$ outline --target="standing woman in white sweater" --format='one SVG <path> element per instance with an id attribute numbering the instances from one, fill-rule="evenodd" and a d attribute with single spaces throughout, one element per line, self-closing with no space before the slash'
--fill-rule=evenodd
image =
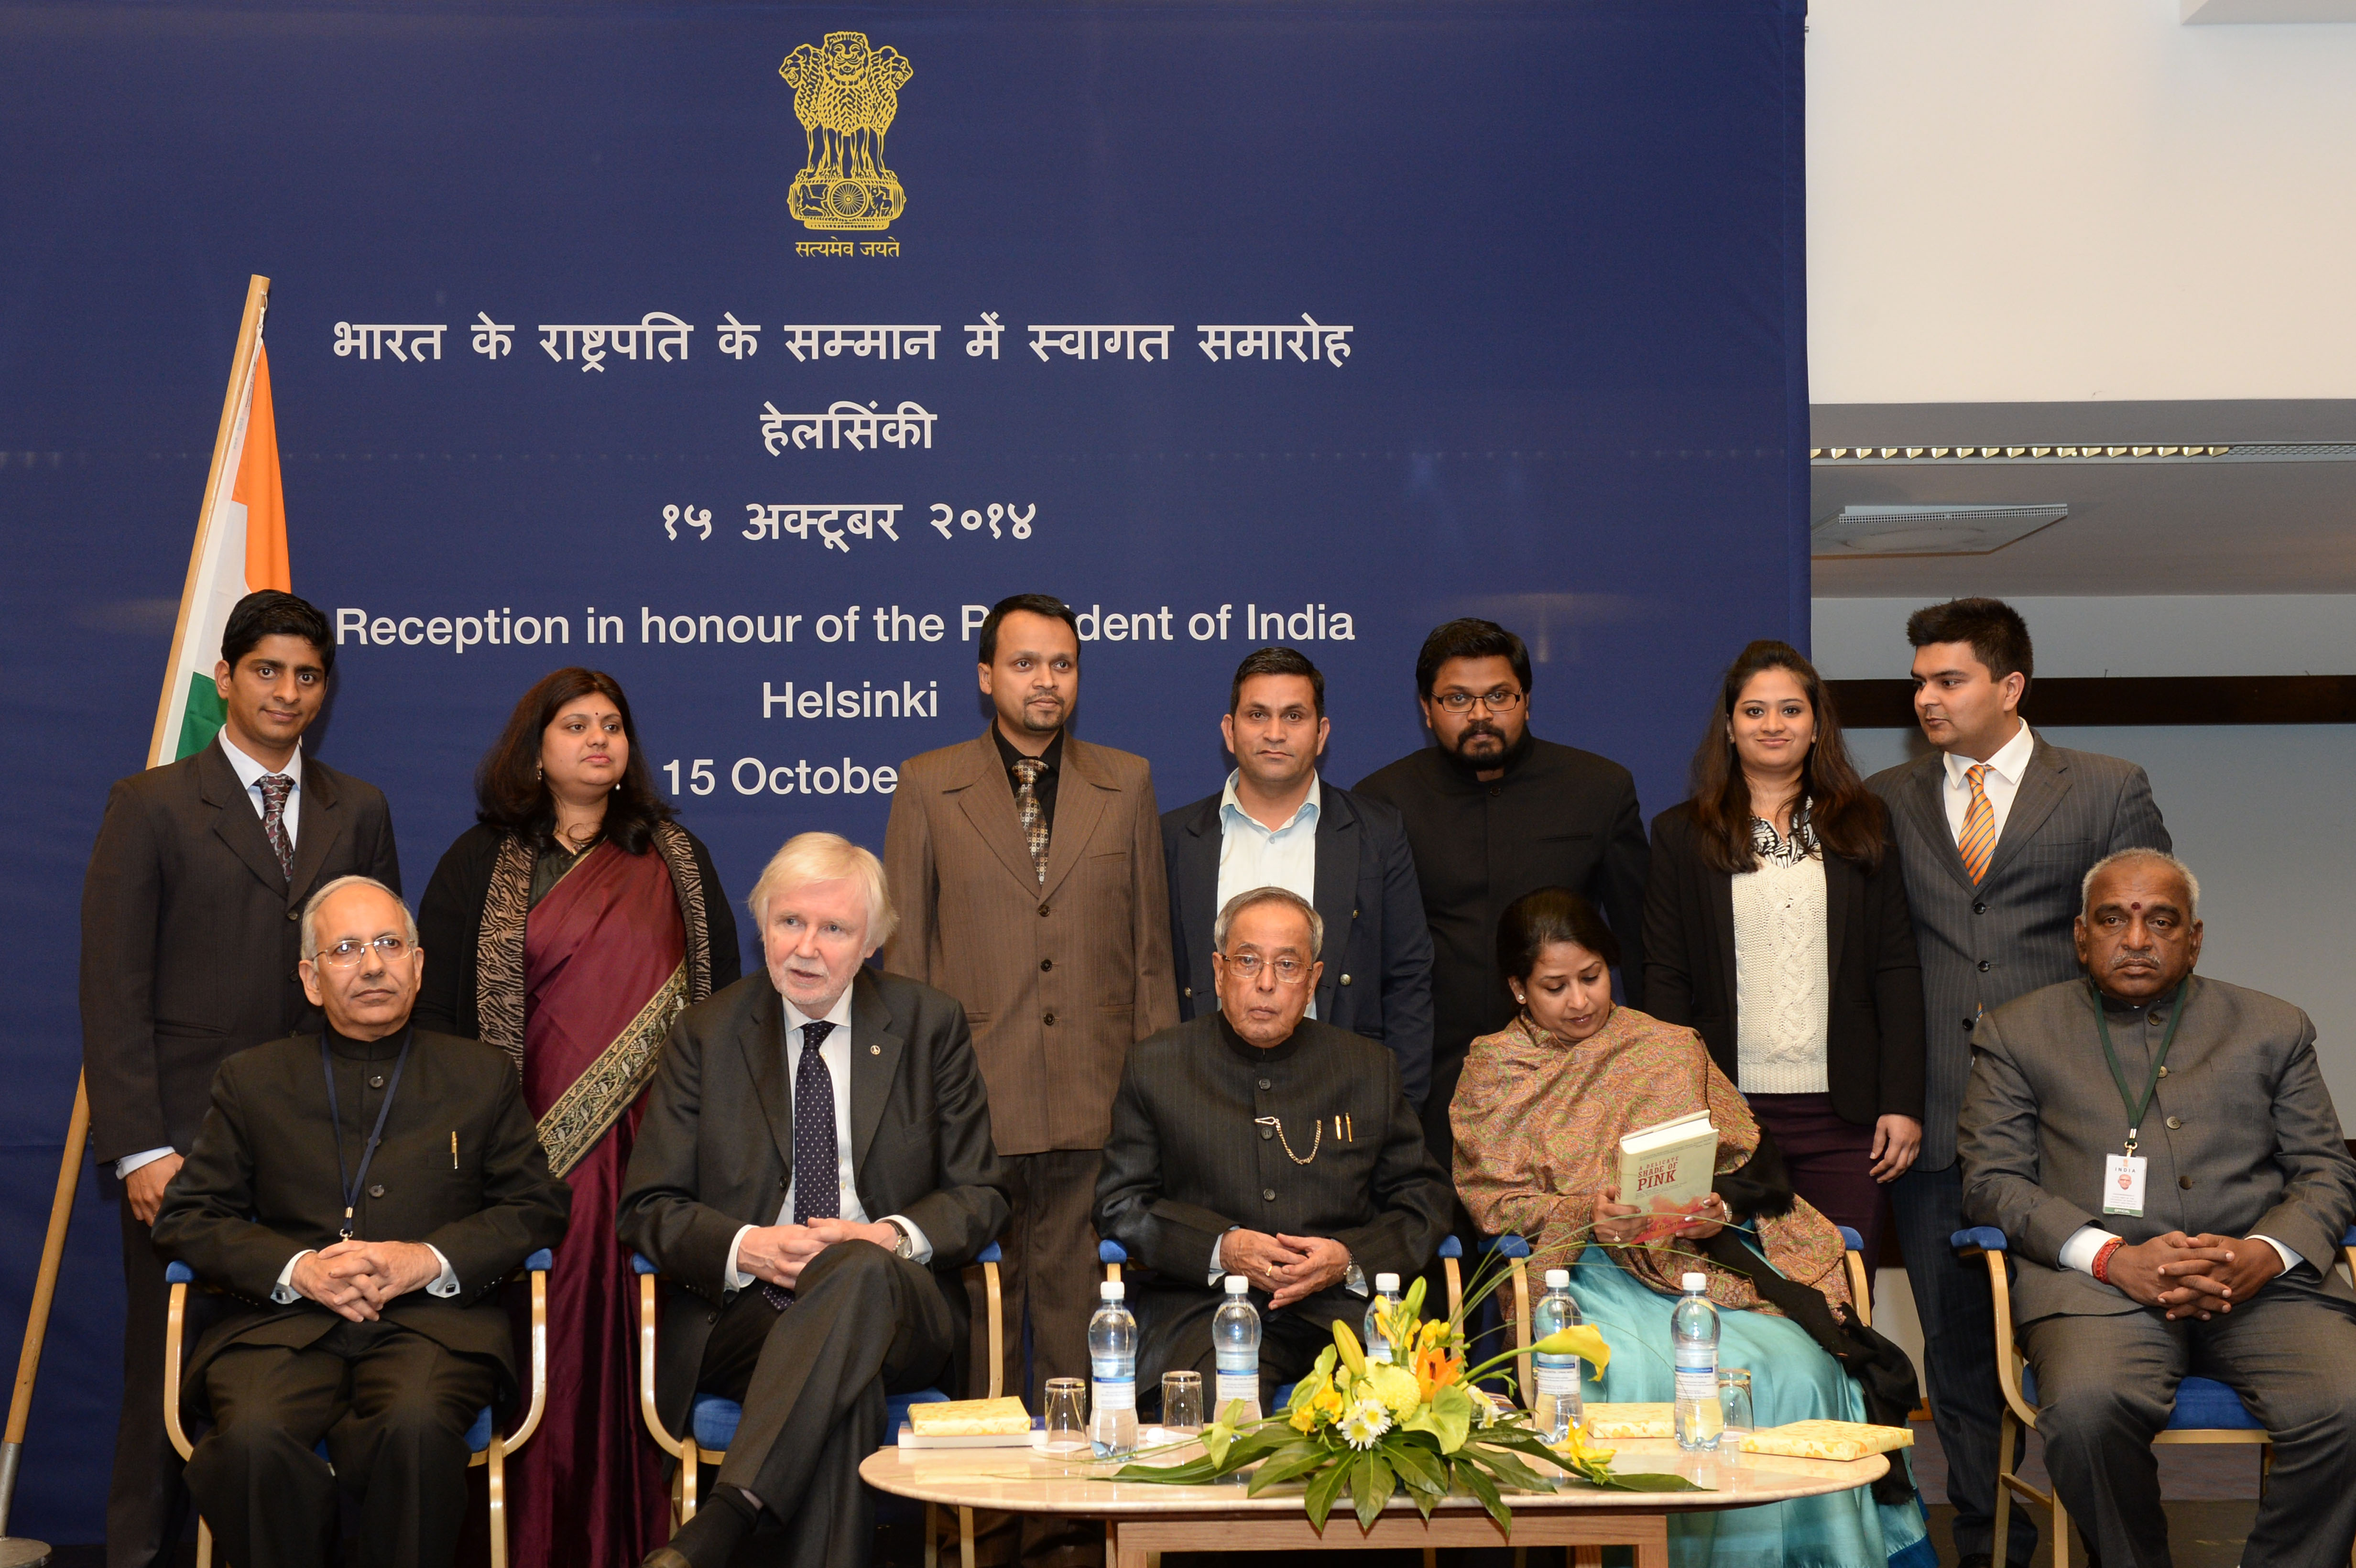
<path id="1" fill-rule="evenodd" d="M 1787 644 L 1764 639 L 1749 645 L 1726 673 L 1715 712 L 1692 765 L 1692 797 L 1655 819 L 1644 927 L 1645 1006 L 1657 1019 L 1695 1028 L 1783 1155 L 1794 1189 L 1815 1208 L 1861 1235 L 1869 1267 L 1879 1255 L 1881 1186 L 1908 1169 L 1920 1148 L 1923 1096 L 1923 1019 L 1921 974 L 1903 881 L 1881 802 L 1866 788 L 1847 755 L 1825 684 L 1804 656 Z"/>

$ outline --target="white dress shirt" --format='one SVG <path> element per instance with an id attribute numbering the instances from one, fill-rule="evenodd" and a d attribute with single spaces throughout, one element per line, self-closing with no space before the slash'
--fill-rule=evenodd
<path id="1" fill-rule="evenodd" d="M 2114 1238 L 2113 1233 L 2090 1224 L 2082 1227 L 2066 1240 L 2060 1250 L 2059 1260 L 2063 1268 L 2092 1275 L 2094 1264 L 2104 1245 Z M 2301 1256 L 2271 1236 L 2254 1234 L 2247 1239 L 2266 1242 L 2281 1258 L 2286 1274 L 2304 1261 Z"/>
<path id="2" fill-rule="evenodd" d="M 272 772 L 232 744 L 225 728 L 217 733 L 217 742 L 244 787 L 259 818 L 266 816 L 266 804 L 258 781 Z M 302 757 L 299 741 L 283 773 L 294 780 L 281 816 L 290 845 L 296 842 L 302 789 Z M 134 1170 L 177 1151 L 167 1145 L 120 1157 L 112 1167 L 118 1179 L 125 1179 Z"/>
<path id="3" fill-rule="evenodd" d="M 1990 847 L 2000 841 L 2009 813 L 2034 749 L 2035 738 L 2025 721 L 2009 740 L 1988 759 L 1981 787 L 1992 809 L 1994 836 Z M 1945 773 L 1944 806 L 1952 835 L 1960 842 L 1972 795 L 1966 773 L 1976 764 L 1971 757 L 1949 752 L 1943 758 Z"/>
<path id="4" fill-rule="evenodd" d="M 1271 830 L 1247 813 L 1240 805 L 1237 788 L 1238 772 L 1231 771 L 1221 796 L 1221 847 L 1215 907 L 1223 908 L 1234 895 L 1265 886 L 1281 887 L 1314 905 L 1316 873 L 1316 834 L 1322 809 L 1322 784 L 1313 773 L 1305 800 L 1285 822 Z M 1317 1017 L 1313 997 L 1306 1016 Z"/>
<path id="5" fill-rule="evenodd" d="M 847 986 L 822 1019 L 813 1019 L 782 996 L 785 1021 L 783 1046 L 789 1083 L 796 1073 L 802 1049 L 804 1025 L 817 1020 L 835 1025 L 819 1047 L 819 1055 L 828 1071 L 833 1093 L 838 1158 L 839 1215 L 846 1223 L 869 1223 L 855 1186 L 851 1124 L 850 1081 L 854 1041 L 851 1019 L 851 987 Z M 728 1287 L 741 1290 L 755 1283 L 756 1276 L 737 1269 L 738 1250 L 745 1235 L 757 1227 L 742 1225 L 731 1245 L 725 1270 Z M 906 1232 L 913 1245 L 912 1261 L 926 1265 L 933 1253 L 928 1240 L 916 1224 L 902 1215 L 890 1215 L 884 1219 Z M 795 1176 L 789 1166 L 784 1200 L 773 1225 L 794 1223 Z"/>
<path id="6" fill-rule="evenodd" d="M 428 1293 L 438 1297 L 454 1296 L 459 1293 L 460 1283 L 445 1255 L 430 1243 L 423 1243 L 441 1264 L 441 1273 L 424 1287 Z M 303 1249 L 293 1255 L 283 1268 L 272 1293 L 273 1301 L 281 1305 L 289 1305 L 303 1297 L 291 1282 L 295 1264 L 304 1257 L 311 1255 L 315 1249 Z"/>

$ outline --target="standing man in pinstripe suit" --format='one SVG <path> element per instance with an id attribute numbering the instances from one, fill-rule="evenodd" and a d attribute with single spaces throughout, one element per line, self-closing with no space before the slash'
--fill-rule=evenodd
<path id="1" fill-rule="evenodd" d="M 1935 751 L 1868 781 L 1890 807 L 1922 959 L 1926 1010 L 1926 1107 L 1920 1159 L 1888 1189 L 1925 1339 L 1924 1360 L 1934 1424 L 1947 1462 L 1958 1568 L 1982 1568 L 1991 1560 L 1998 1413 L 1992 1310 L 1985 1277 L 1954 1260 L 1948 1238 L 1965 1224 L 1956 1148 L 1959 1115 L 1971 1065 L 1971 1032 L 1979 1016 L 2014 998 L 2080 974 L 2072 933 L 2084 874 L 2101 859 L 2127 848 L 2172 848 L 2142 768 L 2118 759 L 2054 747 L 2029 730 L 2017 712 L 2032 674 L 2032 644 L 2021 616 L 2000 600 L 1973 597 L 1926 607 L 1908 618 L 1916 714 Z M 2037 1534 L 2024 1509 L 2013 1509 L 2006 1560 L 2028 1563 Z"/>

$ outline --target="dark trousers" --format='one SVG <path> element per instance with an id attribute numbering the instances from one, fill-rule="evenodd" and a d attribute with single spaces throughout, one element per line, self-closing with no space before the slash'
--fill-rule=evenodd
<path id="1" fill-rule="evenodd" d="M 1963 1226 L 1960 1161 L 1934 1172 L 1916 1167 L 1889 1185 L 1899 1241 L 1923 1334 L 1923 1364 L 1933 1423 L 1947 1466 L 1948 1500 L 1955 1509 L 1953 1529 L 1954 1550 L 1961 1556 L 1992 1552 L 1998 1423 L 2003 1403 L 1996 1375 L 1994 1312 L 1985 1264 L 1965 1264 L 1954 1256 L 1950 1237 Z M 2007 1561 L 2026 1565 L 2034 1552 L 2038 1529 L 2024 1509 L 2015 1508 L 2010 1516 Z"/>
<path id="2" fill-rule="evenodd" d="M 2167 1321 L 2158 1309 L 2143 1308 L 2111 1317 L 2049 1317 L 2020 1328 L 2022 1349 L 2035 1370 L 2045 1461 L 2061 1499 L 2076 1518 L 2105 1568 L 2167 1568 L 2170 1559 L 2152 1440 L 2169 1418 L 2179 1381 L 2190 1372 L 2232 1386 L 2272 1436 L 2273 1463 L 2241 1561 L 2277 1568 L 2318 1568 L 2348 1563 L 2356 1530 L 2356 1311 L 2320 1292 L 2315 1273 L 2304 1266 L 2210 1320 Z"/>
<path id="3" fill-rule="evenodd" d="M 884 1441 L 885 1395 L 929 1386 L 949 1363 L 956 1343 L 955 1319 L 930 1271 L 866 1242 L 851 1242 L 826 1248 L 800 1273 L 792 1305 L 779 1313 L 757 1288 L 742 1291 L 723 1313 L 706 1345 L 697 1386 L 742 1403 L 744 1415 L 715 1483 L 749 1492 L 786 1527 L 787 1563 L 822 1568 L 866 1563 L 874 1531 L 873 1499 L 858 1477 L 859 1463 Z"/>
<path id="4" fill-rule="evenodd" d="M 1835 1113 L 1830 1093 L 1757 1094 L 1745 1096 L 1757 1120 L 1766 1127 L 1783 1155 L 1796 1194 L 1835 1223 L 1856 1231 L 1863 1242 L 1860 1250 L 1869 1275 L 1879 1259 L 1883 1190 L 1871 1173 L 1874 1127 L 1853 1125 Z"/>
<path id="5" fill-rule="evenodd" d="M 186 1521 L 187 1496 L 182 1478 L 182 1466 L 163 1425 L 164 1347 L 168 1289 L 164 1278 L 165 1264 L 152 1246 L 150 1228 L 137 1220 L 127 1199 L 119 1199 L 126 1296 L 123 1354 L 123 1389 L 106 1513 L 106 1568 L 144 1568 L 170 1555 L 166 1543 L 177 1543 Z M 188 1298 L 192 1321 L 186 1342 L 196 1343 L 195 1314 L 209 1297 L 192 1290 Z"/>
<path id="6" fill-rule="evenodd" d="M 341 1321 L 308 1348 L 234 1344 L 219 1352 L 203 1371 L 204 1386 L 216 1425 L 197 1444 L 186 1468 L 187 1483 L 233 1568 L 305 1568 L 332 1561 L 339 1520 L 338 1483 L 360 1499 L 357 1563 L 369 1568 L 437 1568 L 453 1561 L 466 1506 L 467 1431 L 496 1390 L 498 1373 L 491 1364 L 455 1354 L 423 1334 L 380 1318 L 365 1324 Z M 324 1437 L 329 1457 L 323 1459 L 313 1450 Z"/>
<path id="7" fill-rule="evenodd" d="M 1186 1290 L 1156 1286 L 1143 1291 L 1140 1302 L 1139 1398 L 1157 1411 L 1161 1377 L 1166 1371 L 1194 1370 L 1202 1375 L 1206 1405 L 1215 1403 L 1215 1356 L 1211 1335 L 1212 1317 L 1225 1298 L 1223 1291 L 1209 1289 Z M 1331 1325 L 1339 1318 L 1359 1332 L 1369 1300 L 1335 1286 L 1271 1314 L 1266 1293 L 1252 1291 L 1251 1302 L 1261 1315 L 1260 1398 L 1263 1415 L 1276 1414 L 1276 1390 L 1307 1374 L 1322 1349 L 1334 1343 Z"/>

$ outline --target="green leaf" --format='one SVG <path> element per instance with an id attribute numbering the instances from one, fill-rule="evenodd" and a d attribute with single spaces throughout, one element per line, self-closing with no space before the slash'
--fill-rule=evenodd
<path id="1" fill-rule="evenodd" d="M 1475 1462 L 1481 1464 L 1507 1488 L 1524 1492 L 1551 1492 L 1556 1488 L 1547 1479 L 1531 1469 L 1514 1455 L 1503 1449 L 1477 1444 L 1468 1445 L 1464 1453 L 1475 1456 Z"/>
<path id="2" fill-rule="evenodd" d="M 1444 1497 L 1450 1487 L 1447 1464 L 1423 1441 L 1403 1435 L 1397 1442 L 1387 1444 L 1389 1459 L 1399 1479 L 1407 1485 L 1411 1493 L 1420 1491 Z"/>
<path id="3" fill-rule="evenodd" d="M 1511 1534 L 1511 1514 L 1503 1502 L 1496 1487 L 1476 1464 L 1470 1462 L 1468 1454 L 1460 1452 L 1455 1457 L 1453 1471 L 1456 1481 L 1483 1503 L 1487 1512 L 1509 1539 Z"/>
<path id="4" fill-rule="evenodd" d="M 1197 1459 L 1173 1466 L 1149 1466 L 1131 1463 L 1123 1466 L 1115 1475 L 1115 1480 L 1139 1481 L 1174 1485 L 1205 1485 L 1216 1478 L 1217 1467 L 1206 1459 Z"/>
<path id="5" fill-rule="evenodd" d="M 1663 1473 L 1626 1473 L 1612 1472 L 1607 1479 L 1595 1483 L 1605 1489 L 1636 1492 L 1708 1491 L 1716 1489 L 1704 1487 L 1680 1475 Z"/>
<path id="6" fill-rule="evenodd" d="M 1429 1433 L 1437 1439 L 1442 1453 L 1452 1453 L 1462 1447 L 1472 1428 L 1473 1412 L 1471 1398 L 1461 1386 L 1451 1384 L 1436 1392 L 1430 1403 L 1417 1409 L 1402 1424 L 1408 1431 Z"/>
<path id="7" fill-rule="evenodd" d="M 1296 1448 L 1290 1448 L 1272 1457 L 1257 1471 L 1248 1488 L 1248 1495 L 1257 1495 L 1263 1489 L 1302 1476 L 1333 1457 L 1333 1451 L 1320 1445 L 1302 1444 Z"/>
<path id="8" fill-rule="evenodd" d="M 1419 1322 L 1421 1318 L 1421 1308 L 1425 1300 L 1429 1282 L 1423 1275 L 1418 1275 L 1408 1286 L 1403 1298 L 1408 1321 Z"/>
<path id="9" fill-rule="evenodd" d="M 1350 1474 L 1351 1466 L 1347 1458 L 1336 1458 L 1326 1470 L 1317 1474 L 1307 1488 L 1304 1503 L 1308 1517 L 1313 1528 L 1322 1533 L 1331 1510 Z"/>
<path id="10" fill-rule="evenodd" d="M 1355 1512 L 1362 1530 L 1370 1530 L 1391 1497 L 1394 1487 L 1394 1474 L 1389 1464 L 1377 1449 L 1363 1456 L 1353 1468 L 1351 1483 Z"/>

